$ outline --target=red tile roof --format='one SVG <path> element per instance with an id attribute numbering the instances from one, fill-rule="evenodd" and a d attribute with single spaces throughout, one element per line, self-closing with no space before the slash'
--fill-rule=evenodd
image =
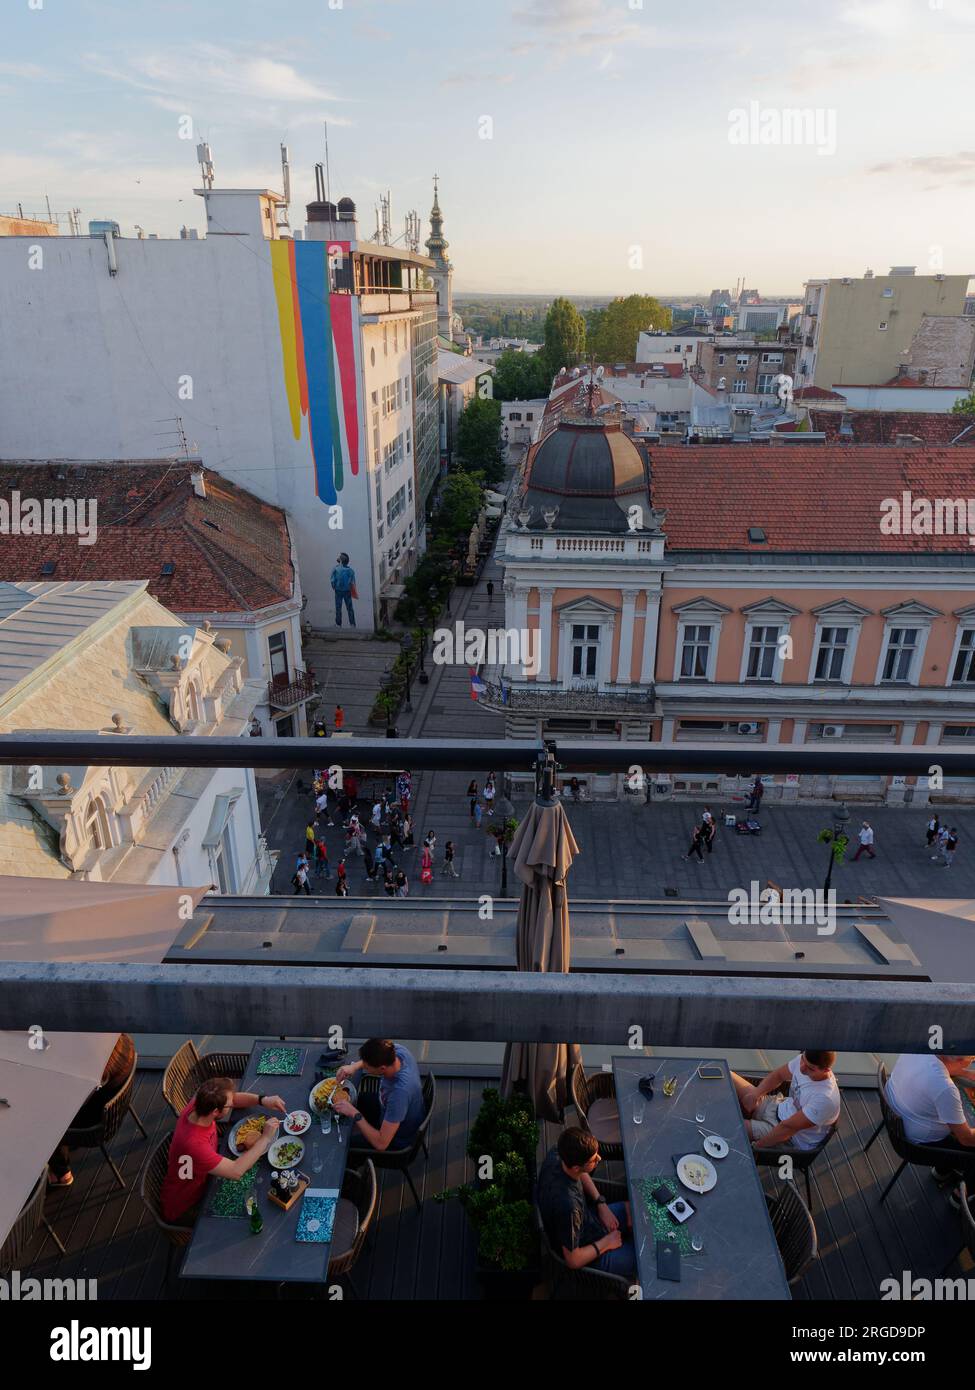
<path id="1" fill-rule="evenodd" d="M 97 539 L 93 545 L 79 545 L 76 535 L 0 535 L 0 575 L 7 580 L 39 580 L 44 562 L 57 562 L 51 580 L 149 580 L 149 593 L 174 612 L 249 612 L 291 599 L 294 589 L 291 546 L 284 512 L 207 469 L 205 500 L 194 495 L 188 465 L 139 461 L 103 463 L 25 463 L 0 461 L 0 495 L 9 500 L 15 490 L 24 498 L 74 498 L 97 502 Z M 165 563 L 175 566 L 171 577 L 160 574 Z"/>
<path id="2" fill-rule="evenodd" d="M 941 412 L 853 411 L 841 414 L 835 411 L 813 409 L 809 411 L 812 429 L 826 434 L 829 441 L 836 439 L 839 443 L 874 444 L 894 444 L 898 435 L 918 436 L 927 445 L 950 445 L 967 430 L 965 438 L 959 442 L 970 445 L 975 444 L 975 419 Z M 843 420 L 848 422 L 853 432 L 853 441 L 845 440 L 838 436 Z"/>
<path id="3" fill-rule="evenodd" d="M 794 391 L 794 400 L 832 400 L 845 401 L 845 397 L 835 391 L 816 386 L 807 386 Z"/>
<path id="4" fill-rule="evenodd" d="M 807 445 L 713 445 L 651 450 L 653 505 L 667 510 L 663 526 L 669 550 L 872 553 L 973 552 L 966 535 L 883 535 L 879 528 L 882 501 L 908 490 L 917 498 L 975 498 L 975 449 L 821 444 Z M 748 527 L 764 528 L 768 544 L 749 545 Z"/>

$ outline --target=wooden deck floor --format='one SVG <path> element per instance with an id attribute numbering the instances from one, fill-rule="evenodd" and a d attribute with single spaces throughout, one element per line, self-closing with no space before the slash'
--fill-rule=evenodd
<path id="1" fill-rule="evenodd" d="M 813 1209 L 821 1253 L 795 1292 L 796 1299 L 878 1299 L 882 1279 L 909 1269 L 915 1277 L 937 1277 L 961 1243 L 959 1220 L 926 1170 L 908 1167 L 882 1208 L 878 1198 L 898 1163 L 882 1135 L 866 1156 L 862 1148 L 880 1119 L 875 1091 L 847 1089 L 840 1131 L 813 1168 Z M 128 1118 L 110 1149 L 129 1186 L 121 1191 L 97 1150 L 76 1157 L 74 1186 L 48 1195 L 45 1213 L 68 1250 L 62 1257 L 44 1230 L 39 1232 L 25 1262 L 34 1277 L 97 1278 L 99 1300 L 182 1298 L 274 1298 L 273 1285 L 166 1280 L 167 1245 L 144 1210 L 138 1192 L 138 1176 L 148 1153 L 172 1127 L 173 1117 L 161 1098 L 159 1071 L 139 1071 L 134 1103 L 151 1137 L 147 1142 Z M 397 1173 L 380 1174 L 380 1208 L 374 1234 L 353 1273 L 359 1298 L 377 1300 L 463 1300 L 480 1298 L 473 1243 L 463 1214 L 456 1203 L 436 1204 L 432 1195 L 469 1177 L 464 1152 L 468 1130 L 480 1103 L 484 1079 L 438 1077 L 438 1100 L 429 1135 L 430 1163 L 418 1162 L 413 1173 L 423 1204 L 419 1214 L 404 1179 Z"/>

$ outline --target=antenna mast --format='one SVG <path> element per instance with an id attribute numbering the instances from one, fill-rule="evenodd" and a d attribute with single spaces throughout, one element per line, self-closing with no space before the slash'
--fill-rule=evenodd
<path id="1" fill-rule="evenodd" d="M 331 202 L 330 185 L 329 155 L 328 146 L 327 120 L 324 125 L 325 159 L 325 180 L 326 200 Z"/>
<path id="2" fill-rule="evenodd" d="M 209 143 L 202 143 L 197 146 L 197 158 L 201 167 L 203 186 L 207 191 L 213 188 L 215 172 Z"/>

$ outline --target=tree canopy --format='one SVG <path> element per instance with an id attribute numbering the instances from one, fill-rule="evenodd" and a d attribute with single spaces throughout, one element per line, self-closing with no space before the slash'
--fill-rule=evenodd
<path id="1" fill-rule="evenodd" d="M 543 352 L 550 376 L 554 376 L 562 367 L 571 368 L 579 364 L 583 357 L 586 345 L 586 329 L 583 317 L 567 297 L 558 297 L 553 302 L 545 319 L 545 343 Z"/>
<path id="2" fill-rule="evenodd" d="M 616 298 L 604 309 L 590 311 L 588 327 L 588 348 L 598 361 L 605 363 L 635 361 L 639 332 L 654 329 L 667 329 L 671 327 L 672 313 L 651 296 L 634 294 L 623 298 Z"/>
<path id="3" fill-rule="evenodd" d="M 457 432 L 457 463 L 459 468 L 468 473 L 483 472 L 486 481 L 491 484 L 502 480 L 504 472 L 501 438 L 501 405 L 500 400 L 473 395 L 460 416 Z"/>
<path id="4" fill-rule="evenodd" d="M 496 362 L 493 387 L 494 398 L 502 401 L 527 400 L 548 396 L 552 379 L 543 353 L 527 353 L 508 350 L 501 353 Z"/>
<path id="5" fill-rule="evenodd" d="M 971 392 L 967 397 L 958 400 L 952 407 L 950 413 L 972 417 L 975 416 L 975 392 Z"/>

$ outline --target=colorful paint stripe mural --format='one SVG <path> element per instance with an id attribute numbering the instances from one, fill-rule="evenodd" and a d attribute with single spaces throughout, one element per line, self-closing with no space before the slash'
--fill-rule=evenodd
<path id="1" fill-rule="evenodd" d="M 284 239 L 270 242 L 270 250 L 282 350 L 284 378 L 294 438 L 301 439 L 303 418 L 307 418 L 318 495 L 324 503 L 336 503 L 348 473 L 359 474 L 359 431 L 355 331 L 352 295 L 329 292 L 328 256 L 338 247 L 345 256 L 349 255 L 349 243 L 328 244 Z"/>

